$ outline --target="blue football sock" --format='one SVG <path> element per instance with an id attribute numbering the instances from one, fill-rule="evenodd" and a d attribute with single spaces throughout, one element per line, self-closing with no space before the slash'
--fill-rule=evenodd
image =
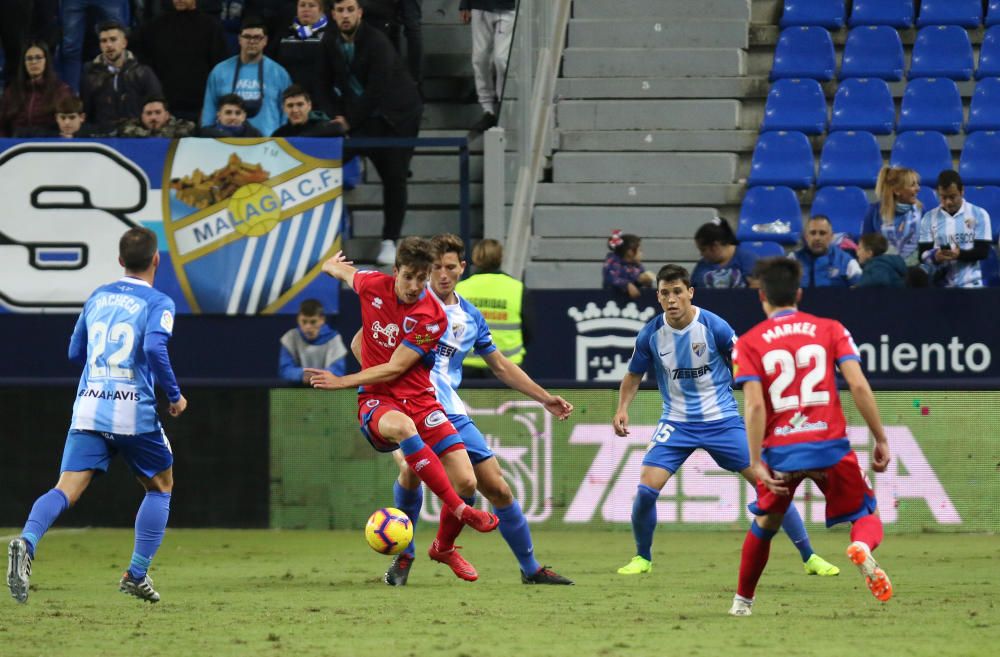
<path id="1" fill-rule="evenodd" d="M 419 517 L 423 499 L 422 486 L 418 486 L 415 490 L 410 490 L 402 486 L 397 479 L 394 483 L 393 489 L 395 506 L 406 514 L 410 519 L 415 532 L 416 527 Z M 412 557 L 415 555 L 415 533 L 414 539 L 406 549 L 404 553 Z"/>
<path id="2" fill-rule="evenodd" d="M 133 578 L 138 579 L 145 577 L 151 562 L 161 543 L 164 535 L 169 513 L 171 494 L 153 491 L 148 491 L 137 513 L 135 527 L 135 541 L 134 550 L 128 571 Z"/>
<path id="3" fill-rule="evenodd" d="M 63 512 L 69 507 L 68 497 L 60 490 L 53 488 L 41 496 L 35 501 L 21 535 L 27 545 L 29 555 L 34 558 L 35 548 L 38 542 L 59 516 Z"/>
<path id="4" fill-rule="evenodd" d="M 534 575 L 541 567 L 535 558 L 533 552 L 533 545 L 529 525 L 516 499 L 508 506 L 503 508 L 495 507 L 495 512 L 500 521 L 499 530 L 516 558 L 523 573 L 527 575 Z"/>
<path id="5" fill-rule="evenodd" d="M 656 502 L 660 492 L 649 486 L 639 484 L 637 494 L 633 502 L 632 517 L 632 524 L 637 550 L 637 555 L 651 561 L 651 547 L 653 539 L 653 535 L 657 522 Z"/>
<path id="6" fill-rule="evenodd" d="M 407 438 L 400 442 L 400 447 L 405 456 L 409 456 L 419 451 L 425 447 L 425 444 L 419 435 L 420 434 L 415 434 Z"/>
<path id="7" fill-rule="evenodd" d="M 785 514 L 782 523 L 782 528 L 791 540 L 800 553 L 803 562 L 807 561 L 813 552 L 809 537 L 800 514 L 794 504 L 790 504 Z"/>

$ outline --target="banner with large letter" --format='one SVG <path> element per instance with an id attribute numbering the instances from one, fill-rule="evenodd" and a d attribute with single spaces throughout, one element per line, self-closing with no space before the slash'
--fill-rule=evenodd
<path id="1" fill-rule="evenodd" d="M 159 235 L 160 263 L 155 285 L 176 300 L 178 312 L 247 315 L 294 312 L 303 298 L 318 298 L 330 313 L 338 309 L 339 286 L 318 278 L 322 261 L 340 248 L 342 233 L 342 139 L 208 139 L 189 138 L 177 140 L 147 139 L 0 141 L 0 196 L 5 204 L 0 216 L 0 312 L 77 312 L 95 288 L 119 277 L 118 240 L 132 226 L 147 226 Z"/>
<path id="2" fill-rule="evenodd" d="M 477 389 L 462 392 L 469 411 L 497 457 L 501 469 L 530 522 L 548 527 L 590 525 L 627 529 L 643 457 L 661 413 L 662 402 L 658 392 L 641 390 L 630 408 L 630 435 L 619 439 L 610 428 L 617 400 L 616 390 L 575 389 L 557 391 L 577 407 L 569 420 L 557 422 L 539 405 L 510 390 Z M 888 435 L 892 460 L 885 473 L 869 471 L 872 438 L 847 394 L 843 395 L 850 442 L 873 483 L 882 519 L 890 532 L 1000 530 L 1000 480 L 996 477 L 997 449 L 994 427 L 1000 415 L 1000 392 L 878 392 L 876 396 Z M 356 396 L 352 391 L 318 394 L 312 391 L 272 390 L 271 395 L 271 527 L 360 528 L 372 509 L 387 504 L 398 471 L 392 457 L 374 452 L 356 428 Z M 658 522 L 680 528 L 744 529 L 750 516 L 746 506 L 755 494 L 740 475 L 723 470 L 703 450 L 697 450 L 668 482 L 658 500 Z M 797 490 L 796 505 L 808 523 L 825 522 L 825 499 L 810 481 Z M 438 500 L 425 492 L 423 514 L 429 522 L 437 519 Z"/>

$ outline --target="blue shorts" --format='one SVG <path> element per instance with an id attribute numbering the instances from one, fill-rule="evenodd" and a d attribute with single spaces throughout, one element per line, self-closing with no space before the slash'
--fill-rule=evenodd
<path id="1" fill-rule="evenodd" d="M 459 433 L 459 437 L 465 445 L 471 463 L 475 465 L 494 456 L 484 436 L 468 415 L 449 415 L 448 417 L 452 424 Z"/>
<path id="2" fill-rule="evenodd" d="M 720 467 L 732 472 L 739 472 L 751 465 L 745 427 L 742 417 L 737 416 L 720 420 L 705 422 L 668 422 L 661 420 L 656 427 L 642 465 L 662 468 L 674 474 L 696 448 L 704 449 Z"/>
<path id="3" fill-rule="evenodd" d="M 134 435 L 115 434 L 86 430 L 75 430 L 71 429 L 67 435 L 60 472 L 95 470 L 107 472 L 111 460 L 119 451 L 133 473 L 149 479 L 172 466 L 173 458 L 169 442 L 163 430 Z"/>

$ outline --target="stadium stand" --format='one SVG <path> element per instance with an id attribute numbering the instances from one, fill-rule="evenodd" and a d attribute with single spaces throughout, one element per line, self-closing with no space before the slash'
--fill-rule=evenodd
<path id="1" fill-rule="evenodd" d="M 997 153 L 1000 153 L 1000 132 L 992 131 L 983 131 L 973 133 L 967 136 L 961 155 L 959 172 L 965 185 L 1000 185 L 1000 163 L 997 158 Z"/>
<path id="2" fill-rule="evenodd" d="M 797 131 L 812 135 L 822 134 L 826 130 L 827 118 L 827 109 L 824 93 L 818 81 L 811 79 L 788 78 L 776 81 L 772 86 L 767 98 L 761 131 Z"/>
<path id="3" fill-rule="evenodd" d="M 991 226 L 993 234 L 993 242 L 995 243 L 1000 235 L 1000 187 L 994 186 L 965 186 L 965 199 L 971 203 L 983 208 L 989 213 L 991 220 Z"/>
<path id="4" fill-rule="evenodd" d="M 919 78 L 908 82 L 903 97 L 897 131 L 924 130 L 932 130 L 947 134 L 956 134 L 961 131 L 963 120 L 962 102 L 958 88 L 954 81 L 946 78 Z"/>
<path id="5" fill-rule="evenodd" d="M 903 45 L 897 30 L 890 26 L 880 25 L 854 27 L 848 34 L 843 54 L 841 69 L 839 76 L 841 80 L 854 77 L 872 77 L 890 81 L 902 80 L 905 66 Z"/>
<path id="6" fill-rule="evenodd" d="M 954 25 L 939 25 L 925 27 L 920 29 L 913 47 L 910 70 L 907 76 L 911 79 L 922 77 L 946 77 L 955 80 L 966 80 L 971 79 L 974 67 L 972 46 L 967 32 L 964 28 Z"/>
<path id="7" fill-rule="evenodd" d="M 907 28 L 912 27 L 914 20 L 914 5 L 912 0 L 854 0 L 849 21 L 850 26 L 867 25 L 887 25 L 897 28 Z"/>
<path id="8" fill-rule="evenodd" d="M 924 212 L 926 212 L 938 206 L 939 202 L 935 190 L 935 180 L 922 180 L 921 185 L 917 197 L 921 204 Z"/>
<path id="9" fill-rule="evenodd" d="M 893 133 L 895 120 L 895 108 L 891 92 L 888 85 L 884 80 L 876 78 L 852 78 L 840 82 L 834 97 L 830 131 L 851 130 L 864 130 L 878 135 Z"/>
<path id="10" fill-rule="evenodd" d="M 834 47 L 829 31 L 822 27 L 810 26 L 789 27 L 782 31 L 775 51 L 773 67 L 771 71 L 771 81 L 786 78 L 811 78 L 822 81 L 827 81 L 833 79 L 836 66 Z"/>
<path id="11" fill-rule="evenodd" d="M 783 28 L 793 26 L 819 26 L 829 29 L 839 29 L 845 25 L 845 2 L 841 0 L 784 0 L 783 9 L 779 25 Z"/>
<path id="12" fill-rule="evenodd" d="M 914 169 L 926 184 L 932 185 L 942 170 L 953 168 L 951 153 L 945 138 L 941 133 L 932 131 L 914 131 L 902 133 L 898 135 L 893 145 L 890 158 L 890 165 Z"/>
<path id="13" fill-rule="evenodd" d="M 984 78 L 977 83 L 971 101 L 969 111 L 969 118 L 966 128 L 966 132 L 972 132 L 984 130 L 1000 130 L 1000 78 Z"/>
<path id="14" fill-rule="evenodd" d="M 788 245 L 797 244 L 801 237 L 802 227 L 801 209 L 797 197 L 792 189 L 782 186 L 766 186 L 749 188 L 741 205 L 736 237 L 741 241 L 770 241 Z"/>
<path id="15" fill-rule="evenodd" d="M 820 188 L 815 195 L 809 214 L 811 216 L 824 215 L 829 218 L 835 234 L 842 233 L 846 234 L 856 241 L 859 236 L 863 217 L 868 209 L 869 203 L 864 190 L 856 186 L 830 186 Z"/>
<path id="16" fill-rule="evenodd" d="M 750 176 L 747 184 L 752 187 L 762 185 L 769 186 L 782 185 L 798 189 L 809 188 L 814 180 L 814 163 L 811 146 L 806 136 L 801 132 L 781 131 L 761 133 L 753 152 Z"/>
<path id="17" fill-rule="evenodd" d="M 986 31 L 980 49 L 980 54 L 979 65 L 976 71 L 976 79 L 982 79 L 1000 76 L 1000 25 L 988 28 Z"/>
<path id="18" fill-rule="evenodd" d="M 921 27 L 929 25 L 956 25 L 968 28 L 976 28 L 983 24 L 983 8 L 981 0 L 921 0 L 919 14 L 917 18 L 917 26 Z"/>
<path id="19" fill-rule="evenodd" d="M 881 152 L 877 141 L 871 133 L 863 131 L 844 131 L 831 133 L 824 142 L 820 158 L 818 180 L 820 186 L 836 185 L 855 186 L 870 188 L 874 187 L 877 176 L 883 162 Z"/>
<path id="20" fill-rule="evenodd" d="M 785 255 L 785 251 L 781 243 L 773 241 L 741 241 L 739 245 L 741 249 L 745 249 L 755 254 L 757 258 L 776 257 Z"/>
<path id="21" fill-rule="evenodd" d="M 985 26 L 988 28 L 1000 24 L 1000 0 L 989 0 L 985 21 Z"/>

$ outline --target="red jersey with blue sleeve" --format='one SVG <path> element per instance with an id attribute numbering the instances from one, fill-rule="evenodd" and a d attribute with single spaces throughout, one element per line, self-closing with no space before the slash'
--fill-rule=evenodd
<path id="1" fill-rule="evenodd" d="M 740 337 L 733 354 L 735 382 L 759 381 L 763 389 L 766 408 L 766 426 L 761 457 L 773 471 L 783 472 L 819 469 L 833 466 L 850 451 L 845 422 L 837 388 L 835 367 L 847 360 L 860 360 L 857 349 L 848 330 L 839 322 L 797 311 L 788 311 L 775 314 Z"/>
<path id="2" fill-rule="evenodd" d="M 435 399 L 435 391 L 430 380 L 430 369 L 433 365 L 433 352 L 447 324 L 447 317 L 440 304 L 425 290 L 415 304 L 403 304 L 395 293 L 393 277 L 374 271 L 357 271 L 354 277 L 354 289 L 359 294 L 362 322 L 362 367 L 366 369 L 389 361 L 394 351 L 400 346 L 412 349 L 422 356 L 422 361 L 411 368 L 394 381 L 363 386 L 361 391 L 371 394 L 384 395 L 403 400 L 422 398 Z"/>

